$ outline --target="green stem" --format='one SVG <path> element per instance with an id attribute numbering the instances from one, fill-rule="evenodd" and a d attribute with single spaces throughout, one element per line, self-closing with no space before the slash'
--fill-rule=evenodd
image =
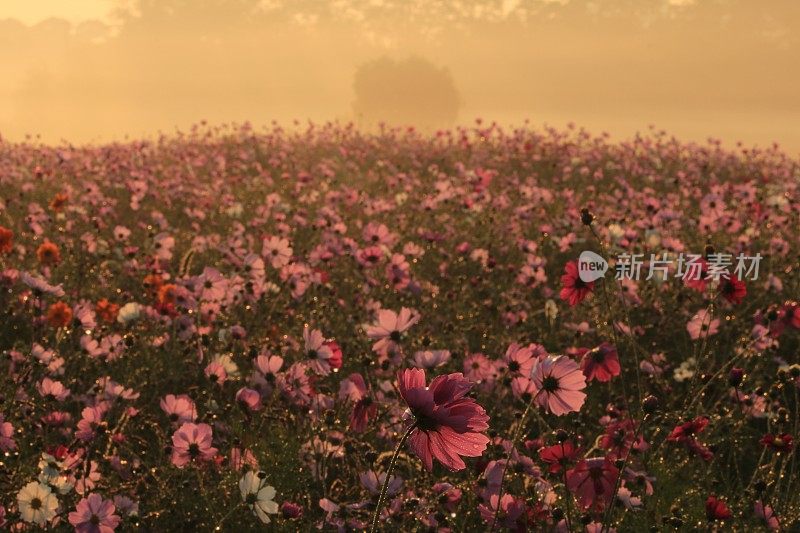
<path id="1" fill-rule="evenodd" d="M 417 422 L 415 422 L 405 432 L 397 446 L 392 457 L 388 468 L 386 472 L 386 476 L 384 481 L 374 513 L 370 530 L 371 533 L 375 533 L 377 531 L 380 514 L 388 489 L 392 473 L 396 464 L 397 459 L 402 448 L 411 434 L 417 427 Z"/>

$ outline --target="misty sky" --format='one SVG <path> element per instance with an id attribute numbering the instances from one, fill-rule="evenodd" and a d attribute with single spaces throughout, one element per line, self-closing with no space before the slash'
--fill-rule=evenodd
<path id="1" fill-rule="evenodd" d="M 94 142 L 173 131 L 204 119 L 214 123 L 250 120 L 256 127 L 275 120 L 289 125 L 293 119 L 365 121 L 356 102 L 355 80 L 364 67 L 379 60 L 425 62 L 446 73 L 453 87 L 439 89 L 437 80 L 420 80 L 411 68 L 384 75 L 398 93 L 431 94 L 430 100 L 401 115 L 411 122 L 449 127 L 454 121 L 436 113 L 444 98 L 454 101 L 458 123 L 469 123 L 476 117 L 519 125 L 527 118 L 534 126 L 576 124 L 622 139 L 653 124 L 685 139 L 704 141 L 707 136 L 765 146 L 775 140 L 795 154 L 800 153 L 800 0 L 350 0 L 122 0 L 0 0 L 0 135 L 16 141 L 28 133 L 40 134 L 44 141 Z"/>

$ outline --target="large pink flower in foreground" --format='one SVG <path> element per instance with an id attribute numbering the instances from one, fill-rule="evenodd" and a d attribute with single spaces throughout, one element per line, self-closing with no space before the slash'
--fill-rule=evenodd
<path id="1" fill-rule="evenodd" d="M 474 384 L 459 373 L 438 376 L 426 387 L 425 371 L 421 369 L 406 369 L 398 373 L 398 384 L 400 393 L 414 417 L 416 426 L 409 438 L 409 446 L 423 462 L 428 470 L 432 470 L 434 457 L 450 470 L 460 470 L 466 467 L 461 457 L 478 457 L 482 455 L 490 439 L 483 432 L 487 430 L 489 418 L 484 409 L 471 398 L 465 396 Z"/>
<path id="2" fill-rule="evenodd" d="M 578 412 L 586 399 L 586 394 L 580 391 L 586 388 L 586 378 L 576 362 L 565 356 L 549 356 L 536 363 L 531 373 L 531 378 L 537 391 L 534 398 L 538 404 L 558 416 L 571 412 Z"/>

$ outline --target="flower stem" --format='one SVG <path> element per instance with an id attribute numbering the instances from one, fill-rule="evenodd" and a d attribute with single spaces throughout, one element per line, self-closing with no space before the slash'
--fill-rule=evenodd
<path id="1" fill-rule="evenodd" d="M 501 474 L 500 483 L 498 490 L 498 499 L 490 530 L 492 532 L 495 530 L 501 506 L 501 501 L 503 494 L 505 475 L 518 439 L 522 429 L 523 429 L 528 414 L 533 404 L 533 400 L 527 403 L 526 408 L 521 417 L 518 425 L 511 439 L 511 446 L 507 454 L 505 463 Z"/>
<path id="2" fill-rule="evenodd" d="M 397 446 L 394 452 L 387 470 L 385 478 L 374 513 L 370 530 L 371 533 L 375 533 L 377 531 L 380 514 L 388 489 L 392 473 L 396 464 L 397 459 L 402 448 L 411 434 L 417 427 L 417 423 L 415 421 L 405 432 Z"/>

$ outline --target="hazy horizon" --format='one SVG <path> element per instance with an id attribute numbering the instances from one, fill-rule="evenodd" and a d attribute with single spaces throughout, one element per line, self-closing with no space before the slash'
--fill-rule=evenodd
<path id="1" fill-rule="evenodd" d="M 204 120 L 212 124 L 248 121 L 257 127 L 276 121 L 290 127 L 292 121 L 354 121 L 366 126 L 382 119 L 433 128 L 472 123 L 476 117 L 505 124 L 562 127 L 570 122 L 596 133 L 608 132 L 617 140 L 648 130 L 649 124 L 685 140 L 721 139 L 727 147 L 737 142 L 767 146 L 775 141 L 792 154 L 800 152 L 800 76 L 795 66 L 800 61 L 800 2 L 789 0 L 550 0 L 458 2 L 452 1 L 335 0 L 331 2 L 263 0 L 78 0 L 73 2 L 6 0 L 0 7 L 0 74 L 6 82 L 0 89 L 0 136 L 11 141 L 23 140 L 26 134 L 41 135 L 42 142 L 104 142 L 173 132 Z"/>

